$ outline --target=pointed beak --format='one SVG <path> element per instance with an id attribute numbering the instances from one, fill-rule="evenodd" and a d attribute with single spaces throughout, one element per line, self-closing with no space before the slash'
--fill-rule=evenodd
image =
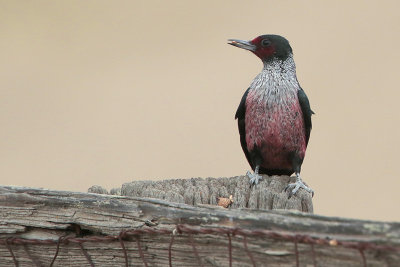
<path id="1" fill-rule="evenodd" d="M 233 45 L 233 46 L 248 50 L 254 52 L 256 50 L 256 46 L 254 45 L 249 41 L 240 40 L 234 39 L 228 39 L 228 44 Z"/>

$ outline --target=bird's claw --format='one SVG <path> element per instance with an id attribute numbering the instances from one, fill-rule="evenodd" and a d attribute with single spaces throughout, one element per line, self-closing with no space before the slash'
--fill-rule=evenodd
<path id="1" fill-rule="evenodd" d="M 289 198 L 290 198 L 301 188 L 302 188 L 308 192 L 312 194 L 312 198 L 314 195 L 314 191 L 300 180 L 298 180 L 294 183 L 291 183 L 287 185 L 284 191 L 287 192 L 287 190 L 290 190 L 289 194 Z"/>
<path id="2" fill-rule="evenodd" d="M 262 178 L 262 176 L 256 173 L 252 173 L 249 171 L 248 170 L 246 175 L 250 178 L 250 185 L 257 185 Z"/>

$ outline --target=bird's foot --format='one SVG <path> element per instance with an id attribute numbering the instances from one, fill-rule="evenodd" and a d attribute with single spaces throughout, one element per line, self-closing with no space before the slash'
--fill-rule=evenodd
<path id="1" fill-rule="evenodd" d="M 314 196 L 314 191 L 303 182 L 300 176 L 301 175 L 296 174 L 297 178 L 295 183 L 288 184 L 285 189 L 285 192 L 287 192 L 287 190 L 290 190 L 289 194 L 289 198 L 290 198 L 301 188 L 302 188 L 313 195 L 311 196 Z"/>
<path id="2" fill-rule="evenodd" d="M 252 173 L 249 171 L 248 170 L 246 175 L 250 178 L 250 185 L 257 185 L 262 178 L 263 177 L 256 172 Z"/>

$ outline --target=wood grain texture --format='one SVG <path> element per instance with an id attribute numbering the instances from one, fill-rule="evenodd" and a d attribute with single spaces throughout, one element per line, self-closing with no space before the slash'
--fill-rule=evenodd
<path id="1" fill-rule="evenodd" d="M 239 176 L 228 178 L 210 178 L 174 179 L 159 181 L 135 181 L 123 184 L 121 189 L 113 189 L 110 193 L 127 196 L 157 198 L 173 202 L 183 203 L 191 205 L 204 204 L 217 205 L 217 197 L 223 197 L 229 198 L 231 194 L 234 201 L 231 208 L 248 208 L 269 210 L 282 209 L 290 209 L 313 213 L 312 195 L 301 189 L 292 198 L 288 198 L 289 193 L 284 191 L 285 187 L 290 183 L 295 182 L 295 177 L 283 176 L 272 176 L 262 175 L 263 178 L 258 185 L 250 187 L 248 176 Z M 89 189 L 90 192 L 102 193 L 105 189 L 95 186 Z"/>
<path id="2" fill-rule="evenodd" d="M 0 187 L 0 238 L 19 237 L 27 239 L 45 239 L 56 240 L 63 235 L 69 235 L 87 237 L 95 236 L 116 235 L 122 230 L 133 229 L 174 229 L 178 223 L 218 228 L 229 228 L 238 227 L 250 230 L 260 229 L 277 231 L 283 233 L 309 235 L 316 238 L 328 238 L 340 241 L 361 241 L 400 247 L 400 224 L 327 217 L 292 211 L 269 211 L 240 208 L 225 209 L 217 206 L 201 204 L 195 206 L 157 199 L 86 193 L 82 193 L 13 187 Z M 172 258 L 173 266 L 200 266 L 193 248 L 193 242 L 203 266 L 229 266 L 228 239 L 226 235 L 201 234 L 197 235 L 176 234 L 172 248 Z M 257 266 L 295 266 L 294 242 L 267 238 L 259 237 L 247 237 L 247 246 Z M 362 259 L 358 250 L 335 246 L 315 245 L 317 266 L 362 266 Z M 82 245 L 96 266 L 124 266 L 124 254 L 119 242 L 87 242 Z M 20 266 L 49 266 L 56 250 L 56 245 L 28 245 L 12 244 L 11 248 Z M 168 249 L 172 235 L 156 235 L 146 234 L 140 236 L 140 244 L 148 266 L 168 266 Z M 77 243 L 62 244 L 54 266 L 90 266 Z M 395 266 L 400 260 L 399 252 L 364 250 L 368 266 Z M 232 236 L 232 254 L 233 266 L 253 266 L 244 245 L 243 236 Z M 145 266 L 139 254 L 136 238 L 131 237 L 124 241 L 128 254 L 129 266 Z M 312 265 L 311 245 L 298 243 L 300 266 Z M 0 266 L 13 266 L 13 260 L 8 249 L 4 244 L 0 244 Z M 146 225 L 149 220 L 156 226 L 150 227 Z"/>

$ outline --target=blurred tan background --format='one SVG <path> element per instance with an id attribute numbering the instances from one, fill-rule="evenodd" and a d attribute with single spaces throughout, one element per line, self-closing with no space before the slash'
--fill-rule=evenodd
<path id="1" fill-rule="evenodd" d="M 249 39 L 261 34 L 274 33 L 286 36 L 293 46 L 299 81 L 309 97 L 314 112 L 313 129 L 302 173 L 304 180 L 315 190 L 314 205 L 316 214 L 385 220 L 400 220 L 400 195 L 399 162 L 400 140 L 399 83 L 400 5 L 398 1 L 146 1 L 13 1 L 1 0 L 0 5 L 0 184 L 82 191 L 95 184 L 111 189 L 131 180 L 200 177 L 226 177 L 244 174 L 249 168 L 240 146 L 234 113 L 245 90 L 262 67 L 261 61 L 252 54 L 225 44 L 228 38 Z"/>

